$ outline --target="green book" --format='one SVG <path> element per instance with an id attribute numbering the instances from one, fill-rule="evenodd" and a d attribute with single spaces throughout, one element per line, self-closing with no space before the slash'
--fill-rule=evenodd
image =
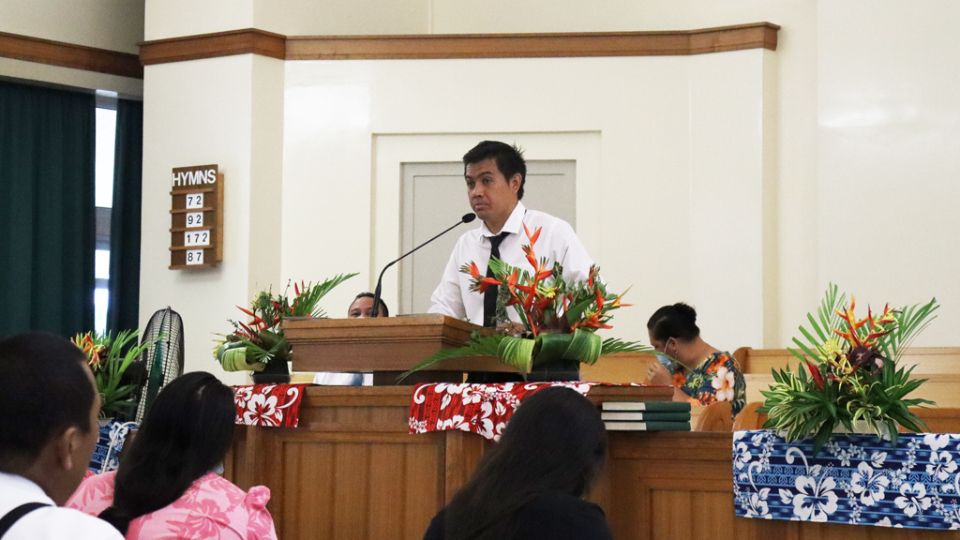
<path id="1" fill-rule="evenodd" d="M 691 422 L 691 412 L 609 412 L 605 411 L 600 414 L 603 421 L 644 421 L 649 422 L 653 421 L 664 422 Z"/>
<path id="2" fill-rule="evenodd" d="M 653 402 L 606 401 L 602 403 L 602 411 L 645 411 L 668 412 L 691 412 L 691 404 L 687 402 L 659 401 Z"/>
<path id="3" fill-rule="evenodd" d="M 621 422 L 605 421 L 606 429 L 612 431 L 690 431 L 691 427 L 689 422 L 633 422 L 625 421 Z"/>

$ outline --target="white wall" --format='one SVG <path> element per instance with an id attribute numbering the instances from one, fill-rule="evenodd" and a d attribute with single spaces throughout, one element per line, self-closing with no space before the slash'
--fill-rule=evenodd
<path id="1" fill-rule="evenodd" d="M 136 44 L 143 40 L 144 18 L 144 0 L 0 0 L 0 31 L 87 46 L 137 54 L 138 50 Z"/>
<path id="2" fill-rule="evenodd" d="M 169 306 L 181 314 L 185 325 L 186 369 L 222 373 L 212 355 L 216 335 L 231 331 L 227 319 L 244 320 L 236 306 L 247 306 L 255 290 L 279 282 L 280 256 L 280 183 L 281 149 L 270 140 L 282 141 L 283 61 L 250 55 L 222 58 L 148 66 L 145 73 L 143 209 L 142 220 L 140 321 L 145 322 L 154 311 Z M 216 162 L 225 177 L 224 263 L 217 269 L 169 270 L 171 175 L 172 168 Z M 230 382 L 243 383 L 243 375 L 223 375 Z M 260 138 L 255 144 L 253 133 Z"/>
<path id="3" fill-rule="evenodd" d="M 399 163 L 454 160 L 483 138 L 502 138 L 526 147 L 529 159 L 578 159 L 577 226 L 583 241 L 615 290 L 635 285 L 628 299 L 638 306 L 618 313 L 615 335 L 644 339 L 646 317 L 659 306 L 683 298 L 702 304 L 705 324 L 734 345 L 763 341 L 762 234 L 764 51 L 753 50 L 692 57 L 401 61 L 341 61 L 289 62 L 287 68 L 284 155 L 283 279 L 317 278 L 347 271 L 367 272 L 362 281 L 341 287 L 328 301 L 332 313 L 345 308 L 355 291 L 373 285 L 380 268 L 399 254 Z M 384 299 L 396 305 L 396 273 L 385 276 Z M 458 216 L 469 208 L 464 195 L 463 208 L 450 210 Z"/>
<path id="4" fill-rule="evenodd" d="M 0 32 L 15 34 L 122 52 L 138 54 L 137 43 L 143 40 L 144 18 L 144 0 L 0 0 Z M 89 90 L 106 90 L 128 98 L 136 98 L 142 95 L 142 80 L 5 58 L 0 58 L 0 76 Z"/>
<path id="5" fill-rule="evenodd" d="M 925 332 L 922 343 L 957 346 L 960 329 L 960 211 L 960 85 L 960 65 L 952 60 L 960 50 L 955 30 L 960 20 L 960 4 L 946 0 L 923 2 L 885 2 L 882 10 L 869 1 L 821 2 L 818 25 L 820 29 L 818 61 L 819 99 L 819 263 L 821 280 L 834 280 L 879 310 L 887 299 L 894 305 L 924 301 L 936 296 L 943 306 L 940 318 Z"/>
<path id="6" fill-rule="evenodd" d="M 251 26 L 292 34 L 348 34 L 656 30 L 698 28 L 765 20 L 782 25 L 777 52 L 749 51 L 681 58 L 327 62 L 288 62 L 283 77 L 282 224 L 279 284 L 291 278 L 316 279 L 351 270 L 364 274 L 335 292 L 325 306 L 334 314 L 358 288 L 370 288 L 380 267 L 395 250 L 389 214 L 397 207 L 385 178 L 400 158 L 386 149 L 386 141 L 404 140 L 409 155 L 457 159 L 449 137 L 497 134 L 529 136 L 537 156 L 557 149 L 546 142 L 553 134 L 598 133 L 597 170 L 601 211 L 577 208 L 580 232 L 614 286 L 633 284 L 634 308 L 618 314 L 616 334 L 639 338 L 650 311 L 662 304 L 684 299 L 698 306 L 706 338 L 718 346 L 785 346 L 831 280 L 872 304 L 918 302 L 935 295 L 945 304 L 941 317 L 917 345 L 957 345 L 959 289 L 954 278 L 960 257 L 956 211 L 960 101 L 955 92 L 960 70 L 949 61 L 960 49 L 951 32 L 960 20 L 956 3 L 946 0 L 928 2 L 836 0 L 643 1 L 601 0 L 587 4 L 573 0 L 469 3 L 447 0 L 408 3 L 404 16 L 382 17 L 398 4 L 365 5 L 359 14 L 344 3 L 283 1 L 283 9 L 270 11 L 258 0 L 246 1 L 240 13 L 230 13 L 224 2 L 151 2 L 147 4 L 148 39 Z M 175 156 L 185 144 L 208 155 L 221 146 L 166 131 L 150 131 L 146 152 Z M 227 308 L 197 308 L 202 327 L 222 331 L 226 311 L 255 288 L 249 271 L 243 281 L 232 281 Z M 203 100 L 234 99 L 232 88 L 220 84 L 216 97 L 204 93 L 192 110 L 198 117 L 236 127 L 237 119 L 202 106 Z M 275 131 L 250 130 L 250 142 L 230 141 L 230 156 L 278 143 Z M 152 116 L 159 126 L 180 117 L 175 104 L 159 98 Z M 205 20 L 175 23 L 174 15 L 183 8 Z M 175 297 L 189 300 L 180 283 L 162 279 Z M 144 281 L 170 271 L 144 264 Z M 165 10 L 152 27 L 151 6 Z M 206 368 L 207 343 L 196 347 Z M 251 266 L 249 252 L 239 262 Z"/>

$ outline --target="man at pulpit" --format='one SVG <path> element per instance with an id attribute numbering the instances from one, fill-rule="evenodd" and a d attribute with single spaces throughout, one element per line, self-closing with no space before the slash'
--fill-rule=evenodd
<path id="1" fill-rule="evenodd" d="M 462 234 L 453 250 L 440 283 L 432 295 L 429 313 L 437 313 L 489 327 L 497 327 L 496 308 L 498 286 L 489 287 L 482 295 L 468 290 L 471 276 L 460 272 L 460 268 L 473 262 L 483 270 L 492 255 L 513 266 L 530 270 L 522 246 L 529 243 L 523 226 L 532 233 L 542 228 L 536 247 L 536 253 L 547 258 L 549 268 L 556 261 L 563 266 L 565 278 L 586 281 L 593 261 L 571 226 L 562 219 L 525 207 L 522 203 L 527 166 L 518 147 L 495 141 L 483 141 L 463 156 L 464 175 L 469 203 L 482 222 L 481 227 Z M 508 313 L 512 322 L 519 324 L 519 316 L 512 311 Z"/>

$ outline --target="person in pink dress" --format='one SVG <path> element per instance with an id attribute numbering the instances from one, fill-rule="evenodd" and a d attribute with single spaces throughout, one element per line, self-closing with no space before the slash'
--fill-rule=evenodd
<path id="1" fill-rule="evenodd" d="M 129 540 L 277 540 L 272 518 L 266 507 L 270 497 L 269 488 L 256 486 L 245 492 L 213 471 L 221 464 L 232 442 L 235 416 L 233 391 L 209 373 L 195 372 L 178 377 L 162 390 L 148 411 L 136 437 L 123 454 L 117 471 L 87 478 L 65 506 L 102 518 L 114 526 Z"/>

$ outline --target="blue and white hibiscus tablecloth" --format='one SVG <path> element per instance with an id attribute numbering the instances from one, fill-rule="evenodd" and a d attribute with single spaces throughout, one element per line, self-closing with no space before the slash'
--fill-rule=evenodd
<path id="1" fill-rule="evenodd" d="M 735 432 L 733 442 L 733 466 L 736 515 L 749 518 L 794 520 L 925 529 L 960 530 L 960 434 L 900 434 L 896 446 L 874 435 L 835 435 L 816 457 L 812 456 L 812 439 L 788 443 L 768 430 Z"/>

